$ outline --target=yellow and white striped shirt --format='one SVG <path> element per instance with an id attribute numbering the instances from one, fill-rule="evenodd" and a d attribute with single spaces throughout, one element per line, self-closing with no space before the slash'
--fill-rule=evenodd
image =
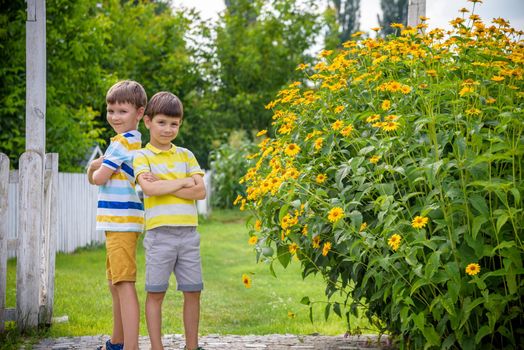
<path id="1" fill-rule="evenodd" d="M 173 145 L 170 150 L 164 151 L 159 149 L 148 143 L 146 147 L 136 152 L 133 163 L 136 179 L 142 173 L 151 172 L 161 180 L 171 180 L 185 178 L 197 174 L 204 174 L 192 152 L 187 149 Z M 159 196 L 148 196 L 144 194 L 144 199 L 146 226 L 146 231 L 161 226 L 198 226 L 198 217 L 195 200 L 182 199 L 172 194 L 168 194 Z"/>

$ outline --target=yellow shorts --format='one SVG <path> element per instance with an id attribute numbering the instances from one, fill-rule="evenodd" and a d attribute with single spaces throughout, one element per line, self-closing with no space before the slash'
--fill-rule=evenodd
<path id="1" fill-rule="evenodd" d="M 136 250 L 138 238 L 140 234 L 139 232 L 121 232 L 105 231 L 106 241 L 106 275 L 108 280 L 112 281 L 112 284 L 125 281 L 135 282 L 136 280 L 137 269 L 136 264 Z"/>

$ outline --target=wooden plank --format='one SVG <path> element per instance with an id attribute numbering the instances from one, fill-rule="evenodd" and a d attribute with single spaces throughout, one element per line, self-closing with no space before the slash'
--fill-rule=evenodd
<path id="1" fill-rule="evenodd" d="M 408 5 L 408 12 L 407 25 L 412 27 L 416 27 L 417 25 L 421 23 L 420 17 L 425 16 L 426 12 L 426 0 L 409 0 Z"/>
<path id="2" fill-rule="evenodd" d="M 9 183 L 18 183 L 18 170 L 12 170 L 10 171 L 9 172 Z"/>
<path id="3" fill-rule="evenodd" d="M 7 263 L 8 249 L 8 197 L 9 175 L 9 158 L 4 154 L 0 152 L 0 332 L 4 332 L 6 317 L 5 313 L 6 297 Z"/>
<path id="4" fill-rule="evenodd" d="M 26 150 L 33 150 L 38 152 L 43 158 L 45 153 L 45 145 L 46 85 L 46 25 L 45 0 L 27 0 L 28 17 L 26 23 L 26 125 L 25 129 L 26 135 Z"/>
<path id="5" fill-rule="evenodd" d="M 40 296 L 40 323 L 50 325 L 52 320 L 53 311 L 54 293 L 55 262 L 56 246 L 58 230 L 58 153 L 46 154 L 46 170 L 44 194 L 45 217 L 44 218 L 44 233 L 42 237 L 41 271 Z"/>
<path id="6" fill-rule="evenodd" d="M 20 175 L 19 180 L 19 208 L 18 233 L 19 247 L 17 257 L 17 326 L 22 330 L 38 326 L 39 303 L 40 261 L 40 247 L 42 231 L 43 177 L 38 175 L 43 175 L 43 159 L 37 151 L 26 151 L 21 156 L 19 162 Z"/>

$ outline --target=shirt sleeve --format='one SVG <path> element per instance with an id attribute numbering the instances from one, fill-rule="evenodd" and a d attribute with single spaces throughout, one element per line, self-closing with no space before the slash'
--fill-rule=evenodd
<path id="1" fill-rule="evenodd" d="M 187 165 L 187 172 L 189 176 L 192 176 L 196 174 L 204 175 L 205 174 L 203 170 L 201 169 L 199 164 L 196 158 L 192 152 L 188 150 L 187 151 L 187 158 L 188 156 Z"/>
<path id="2" fill-rule="evenodd" d="M 104 155 L 104 159 L 102 165 L 107 167 L 115 171 L 129 158 L 128 152 L 126 147 L 120 142 L 118 138 L 112 141 L 106 151 Z"/>
<path id="3" fill-rule="evenodd" d="M 140 174 L 143 173 L 147 172 L 151 172 L 151 170 L 148 159 L 146 157 L 143 152 L 139 151 L 138 151 L 134 153 L 133 164 L 135 179 L 137 179 Z"/>

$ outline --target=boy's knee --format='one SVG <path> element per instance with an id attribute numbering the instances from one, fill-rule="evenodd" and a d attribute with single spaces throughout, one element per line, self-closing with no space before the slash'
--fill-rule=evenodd
<path id="1" fill-rule="evenodd" d="M 153 302 L 157 303 L 161 303 L 163 301 L 165 294 L 165 292 L 148 292 L 147 295 L 147 300 Z"/>

